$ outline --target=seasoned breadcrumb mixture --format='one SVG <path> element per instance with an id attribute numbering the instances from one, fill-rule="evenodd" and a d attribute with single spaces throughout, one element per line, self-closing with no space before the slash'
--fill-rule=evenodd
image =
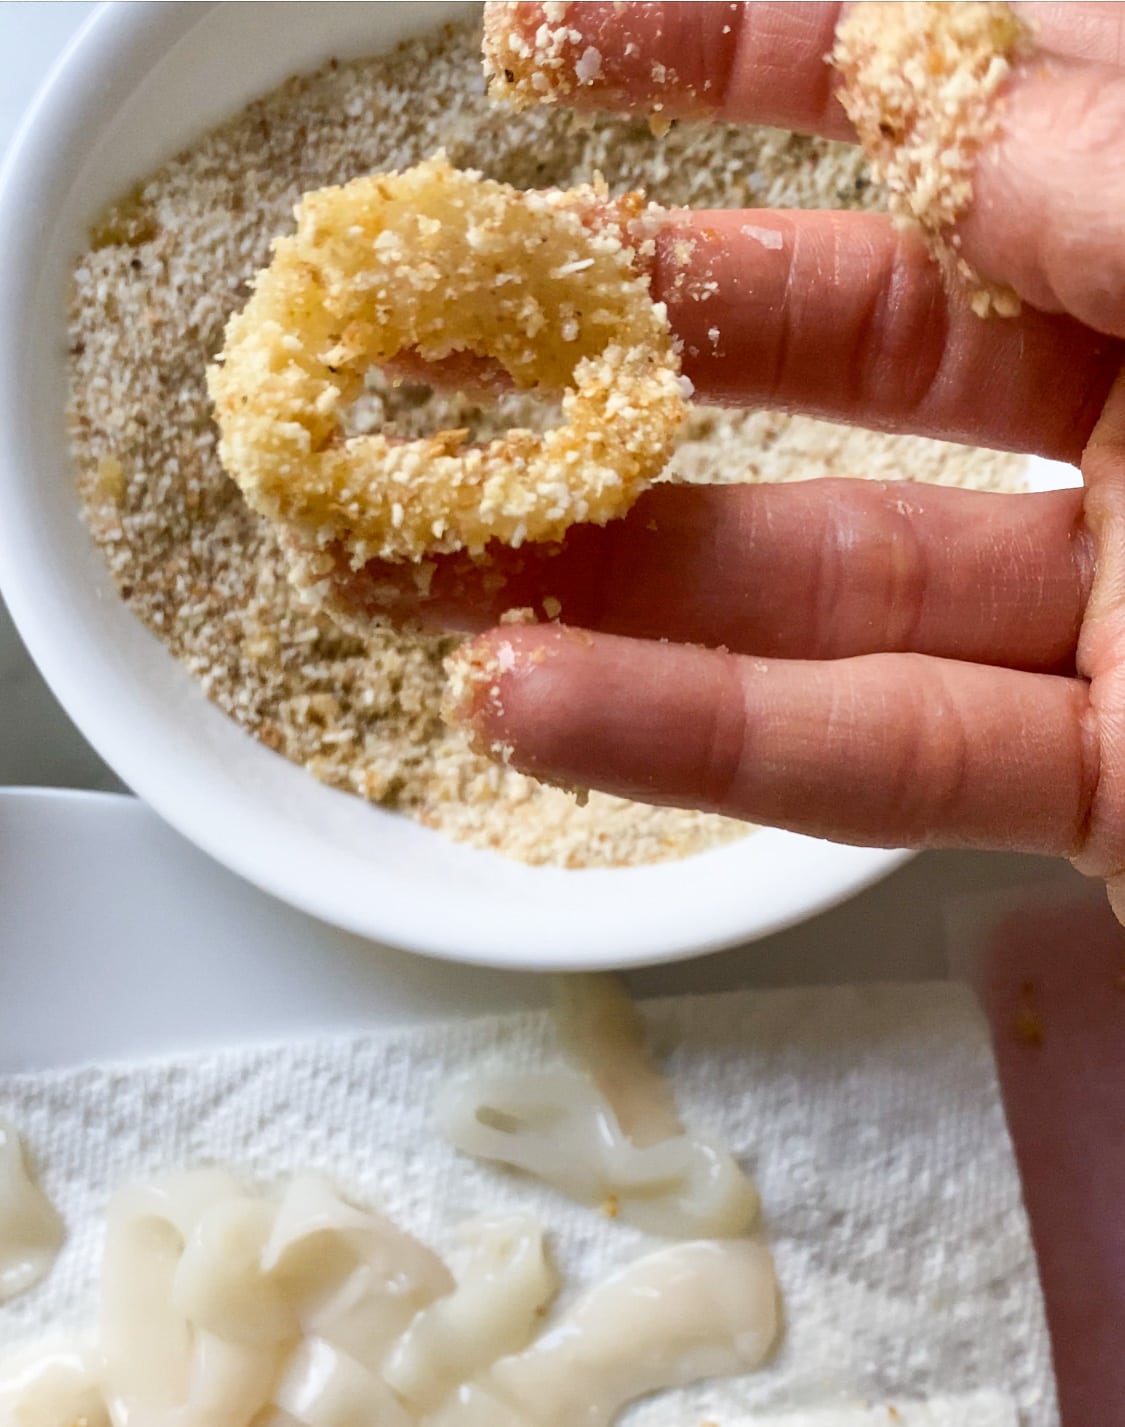
<path id="1" fill-rule="evenodd" d="M 70 354 L 73 445 L 85 513 L 123 599 L 194 676 L 217 705 L 257 738 L 326 782 L 396 809 L 448 835 L 534 863 L 605 866 L 655 861 L 693 853 L 743 832 L 741 826 L 700 814 L 643 807 L 594 793 L 585 807 L 470 750 L 466 735 L 441 721 L 442 661 L 450 640 L 376 630 L 363 640 L 344 634 L 305 605 L 290 585 L 274 533 L 246 504 L 221 468 L 204 375 L 230 317 L 248 298 L 247 279 L 268 262 L 270 238 L 293 229 L 292 209 L 303 193 L 374 171 L 408 167 L 444 147 L 452 163 L 519 187 L 574 186 L 601 170 L 615 193 L 640 187 L 664 205 L 872 207 L 874 197 L 858 152 L 773 131 L 681 124 L 656 140 L 643 121 L 609 118 L 578 124 L 560 109 L 537 107 L 517 116 L 489 105 L 480 68 L 480 29 L 471 21 L 415 40 L 381 59 L 337 65 L 289 82 L 174 159 L 103 217 L 75 268 Z M 691 479 L 783 480 L 830 473 L 902 476 L 993 488 L 1018 485 L 1022 459 L 918 440 L 847 431 L 808 418 L 704 411 L 691 416 L 675 467 Z M 357 429 L 384 421 L 405 435 L 467 425 L 476 438 L 551 420 L 551 411 L 528 397 L 510 396 L 487 410 L 467 397 L 390 386 L 376 377 L 353 413 Z"/>
<path id="2" fill-rule="evenodd" d="M 929 0 L 864 1 L 849 8 L 838 30 L 832 60 L 843 80 L 839 98 L 871 162 L 873 177 L 886 188 L 890 210 L 901 220 L 919 227 L 946 274 L 964 283 L 977 314 L 1013 315 L 1019 311 L 1019 298 L 1010 289 L 985 282 L 958 251 L 953 226 L 971 203 L 973 174 L 981 148 L 997 133 L 1001 118 L 998 94 L 1010 72 L 1012 59 L 1027 42 L 1029 32 L 1007 4 L 968 0 L 953 4 Z"/>

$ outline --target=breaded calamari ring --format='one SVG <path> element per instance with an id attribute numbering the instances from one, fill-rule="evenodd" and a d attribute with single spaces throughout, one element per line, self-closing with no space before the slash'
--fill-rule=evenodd
<path id="1" fill-rule="evenodd" d="M 224 352 L 207 376 L 221 434 L 220 457 L 254 508 L 282 524 L 300 542 L 344 548 L 354 568 L 372 559 L 404 561 L 461 549 L 477 554 L 493 539 L 512 545 L 558 539 L 575 522 L 603 523 L 624 513 L 669 459 L 685 409 L 684 387 L 664 305 L 654 303 L 623 226 L 640 209 L 639 197 L 613 205 L 594 189 L 526 193 L 453 167 L 440 155 L 407 171 L 364 178 L 306 195 L 296 211 L 297 232 L 274 243 L 272 262 L 257 278 L 251 299 L 227 326 Z M 563 425 L 543 435 L 517 428 L 482 446 L 469 445 L 465 430 L 444 431 L 416 441 L 394 441 L 378 433 L 343 438 L 340 416 L 362 390 L 365 370 L 403 355 L 436 363 L 466 351 L 499 364 L 515 388 L 562 392 Z"/>

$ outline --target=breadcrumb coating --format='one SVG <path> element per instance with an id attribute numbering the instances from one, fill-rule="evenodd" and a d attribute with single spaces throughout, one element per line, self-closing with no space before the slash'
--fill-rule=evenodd
<path id="1" fill-rule="evenodd" d="M 208 376 L 221 433 L 220 458 L 255 509 L 316 544 L 343 546 L 356 568 L 373 559 L 414 562 L 436 553 L 560 539 L 574 522 L 603 523 L 622 514 L 665 467 L 687 410 L 665 306 L 654 303 L 624 228 L 642 205 L 637 194 L 611 204 L 595 187 L 527 193 L 454 167 L 441 154 L 404 172 L 366 177 L 306 195 L 296 210 L 296 233 L 275 242 L 271 264 L 256 280 L 252 298 L 227 327 L 225 351 Z M 465 429 L 448 429 L 407 441 L 377 432 L 344 436 L 343 414 L 362 393 L 367 370 L 407 353 L 431 364 L 467 352 L 497 362 L 517 390 L 562 392 L 562 425 L 543 433 L 517 428 L 476 446 Z"/>
<path id="2" fill-rule="evenodd" d="M 840 26 L 831 58 L 843 81 L 838 98 L 856 130 L 876 181 L 885 186 L 890 211 L 902 222 L 918 227 L 948 277 L 966 288 L 977 315 L 1016 315 L 1020 299 L 1009 289 L 985 281 L 958 251 L 958 238 L 950 231 L 972 202 L 974 170 L 982 148 L 997 134 L 1001 120 L 1000 91 L 1030 33 L 1005 3 L 874 2 L 865 0 L 848 8 Z"/>
<path id="3" fill-rule="evenodd" d="M 583 44 L 581 32 L 568 23 L 569 3 L 545 3 L 540 23 L 530 32 L 520 22 L 520 5 L 506 0 L 491 0 L 484 7 L 482 55 L 490 100 L 520 111 L 536 104 L 554 104 L 572 94 L 576 89 L 597 79 L 601 71 L 601 57 L 597 50 Z"/>

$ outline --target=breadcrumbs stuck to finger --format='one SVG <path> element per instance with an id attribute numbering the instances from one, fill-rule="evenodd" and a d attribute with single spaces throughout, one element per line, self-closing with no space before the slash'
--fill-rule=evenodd
<path id="1" fill-rule="evenodd" d="M 831 60 L 843 81 L 837 95 L 858 135 L 876 181 L 884 186 L 890 211 L 902 224 L 918 228 L 949 280 L 964 287 L 976 314 L 1017 315 L 1021 304 L 1013 290 L 985 281 L 961 254 L 955 225 L 972 203 L 974 173 L 980 153 L 998 133 L 1002 122 L 1002 90 L 1015 58 L 1028 46 L 1029 31 L 1006 3 L 873 2 L 864 0 L 848 9 L 839 27 Z"/>
<path id="2" fill-rule="evenodd" d="M 484 6 L 482 61 L 490 99 L 519 111 L 538 104 L 555 104 L 570 97 L 578 89 L 593 84 L 602 72 L 602 57 L 596 47 L 585 44 L 581 32 L 569 22 L 570 5 L 563 0 L 543 4 L 534 24 L 527 26 L 522 12 L 528 8 L 510 0 L 492 0 Z"/>

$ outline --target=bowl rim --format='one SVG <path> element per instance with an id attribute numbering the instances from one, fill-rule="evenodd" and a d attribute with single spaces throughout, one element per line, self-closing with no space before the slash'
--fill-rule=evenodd
<path id="1" fill-rule="evenodd" d="M 9 428 L 15 438 L 0 448 L 0 588 L 22 639 L 53 693 L 94 748 L 157 815 L 210 856 L 261 889 L 318 918 L 357 934 L 423 954 L 472 964 L 546 970 L 658 964 L 741 944 L 797 924 L 864 890 L 915 854 L 907 850 L 848 847 L 766 829 L 751 835 L 755 839 L 791 839 L 794 847 L 806 844 L 821 865 L 773 900 L 768 916 L 752 900 L 720 917 L 700 917 L 690 933 L 681 925 L 661 929 L 645 947 L 636 942 L 591 948 L 557 937 L 552 947 L 537 950 L 533 933 L 502 946 L 466 927 L 464 939 L 454 942 L 441 918 L 406 907 L 372 906 L 361 916 L 306 883 L 293 885 L 255 854 L 254 837 L 232 838 L 230 825 L 181 793 L 186 779 L 155 769 L 141 741 L 100 700 L 91 700 L 51 624 L 52 582 L 49 571 L 27 554 L 35 552 L 20 449 L 20 376 L 16 334 L 25 328 L 34 305 L 30 281 L 0 283 L 0 429 Z M 74 154 L 104 123 L 106 91 L 114 92 L 124 67 L 136 68 L 146 35 L 156 36 L 166 48 L 216 8 L 215 4 L 114 2 L 99 4 L 80 26 L 47 75 L 21 121 L 0 166 L 0 272 L 32 275 L 43 228 L 36 212 L 53 159 Z M 575 879 L 608 874 L 604 868 L 565 873 Z M 615 871 L 627 896 L 629 868 Z M 241 812 L 244 831 L 253 815 Z"/>
<path id="2" fill-rule="evenodd" d="M 282 895 L 264 879 L 241 871 L 228 856 L 218 856 L 182 829 L 178 822 L 135 793 L 98 789 L 77 789 L 40 785 L 0 786 L 0 804 L 55 803 L 60 805 L 117 808 L 134 805 L 147 809 L 197 850 L 262 893 L 329 926 L 370 941 L 373 947 L 383 944 L 345 918 L 319 913 L 315 901 L 294 895 Z M 641 970 L 730 950 L 748 942 L 747 933 L 703 938 L 689 950 L 664 950 L 623 960 L 608 952 L 581 958 L 544 957 L 536 960 L 501 953 L 455 954 L 421 939 L 415 944 L 405 940 L 385 943 L 398 950 L 430 959 L 489 970 L 541 973 L 613 970 Z M 878 850 L 862 849 L 874 853 L 863 875 L 851 875 L 841 888 L 829 885 L 824 893 L 803 903 L 798 911 L 765 919 L 752 933 L 753 941 L 761 940 L 812 920 L 863 893 L 919 854 L 911 849 Z M 687 944 L 677 940 L 677 947 Z"/>

